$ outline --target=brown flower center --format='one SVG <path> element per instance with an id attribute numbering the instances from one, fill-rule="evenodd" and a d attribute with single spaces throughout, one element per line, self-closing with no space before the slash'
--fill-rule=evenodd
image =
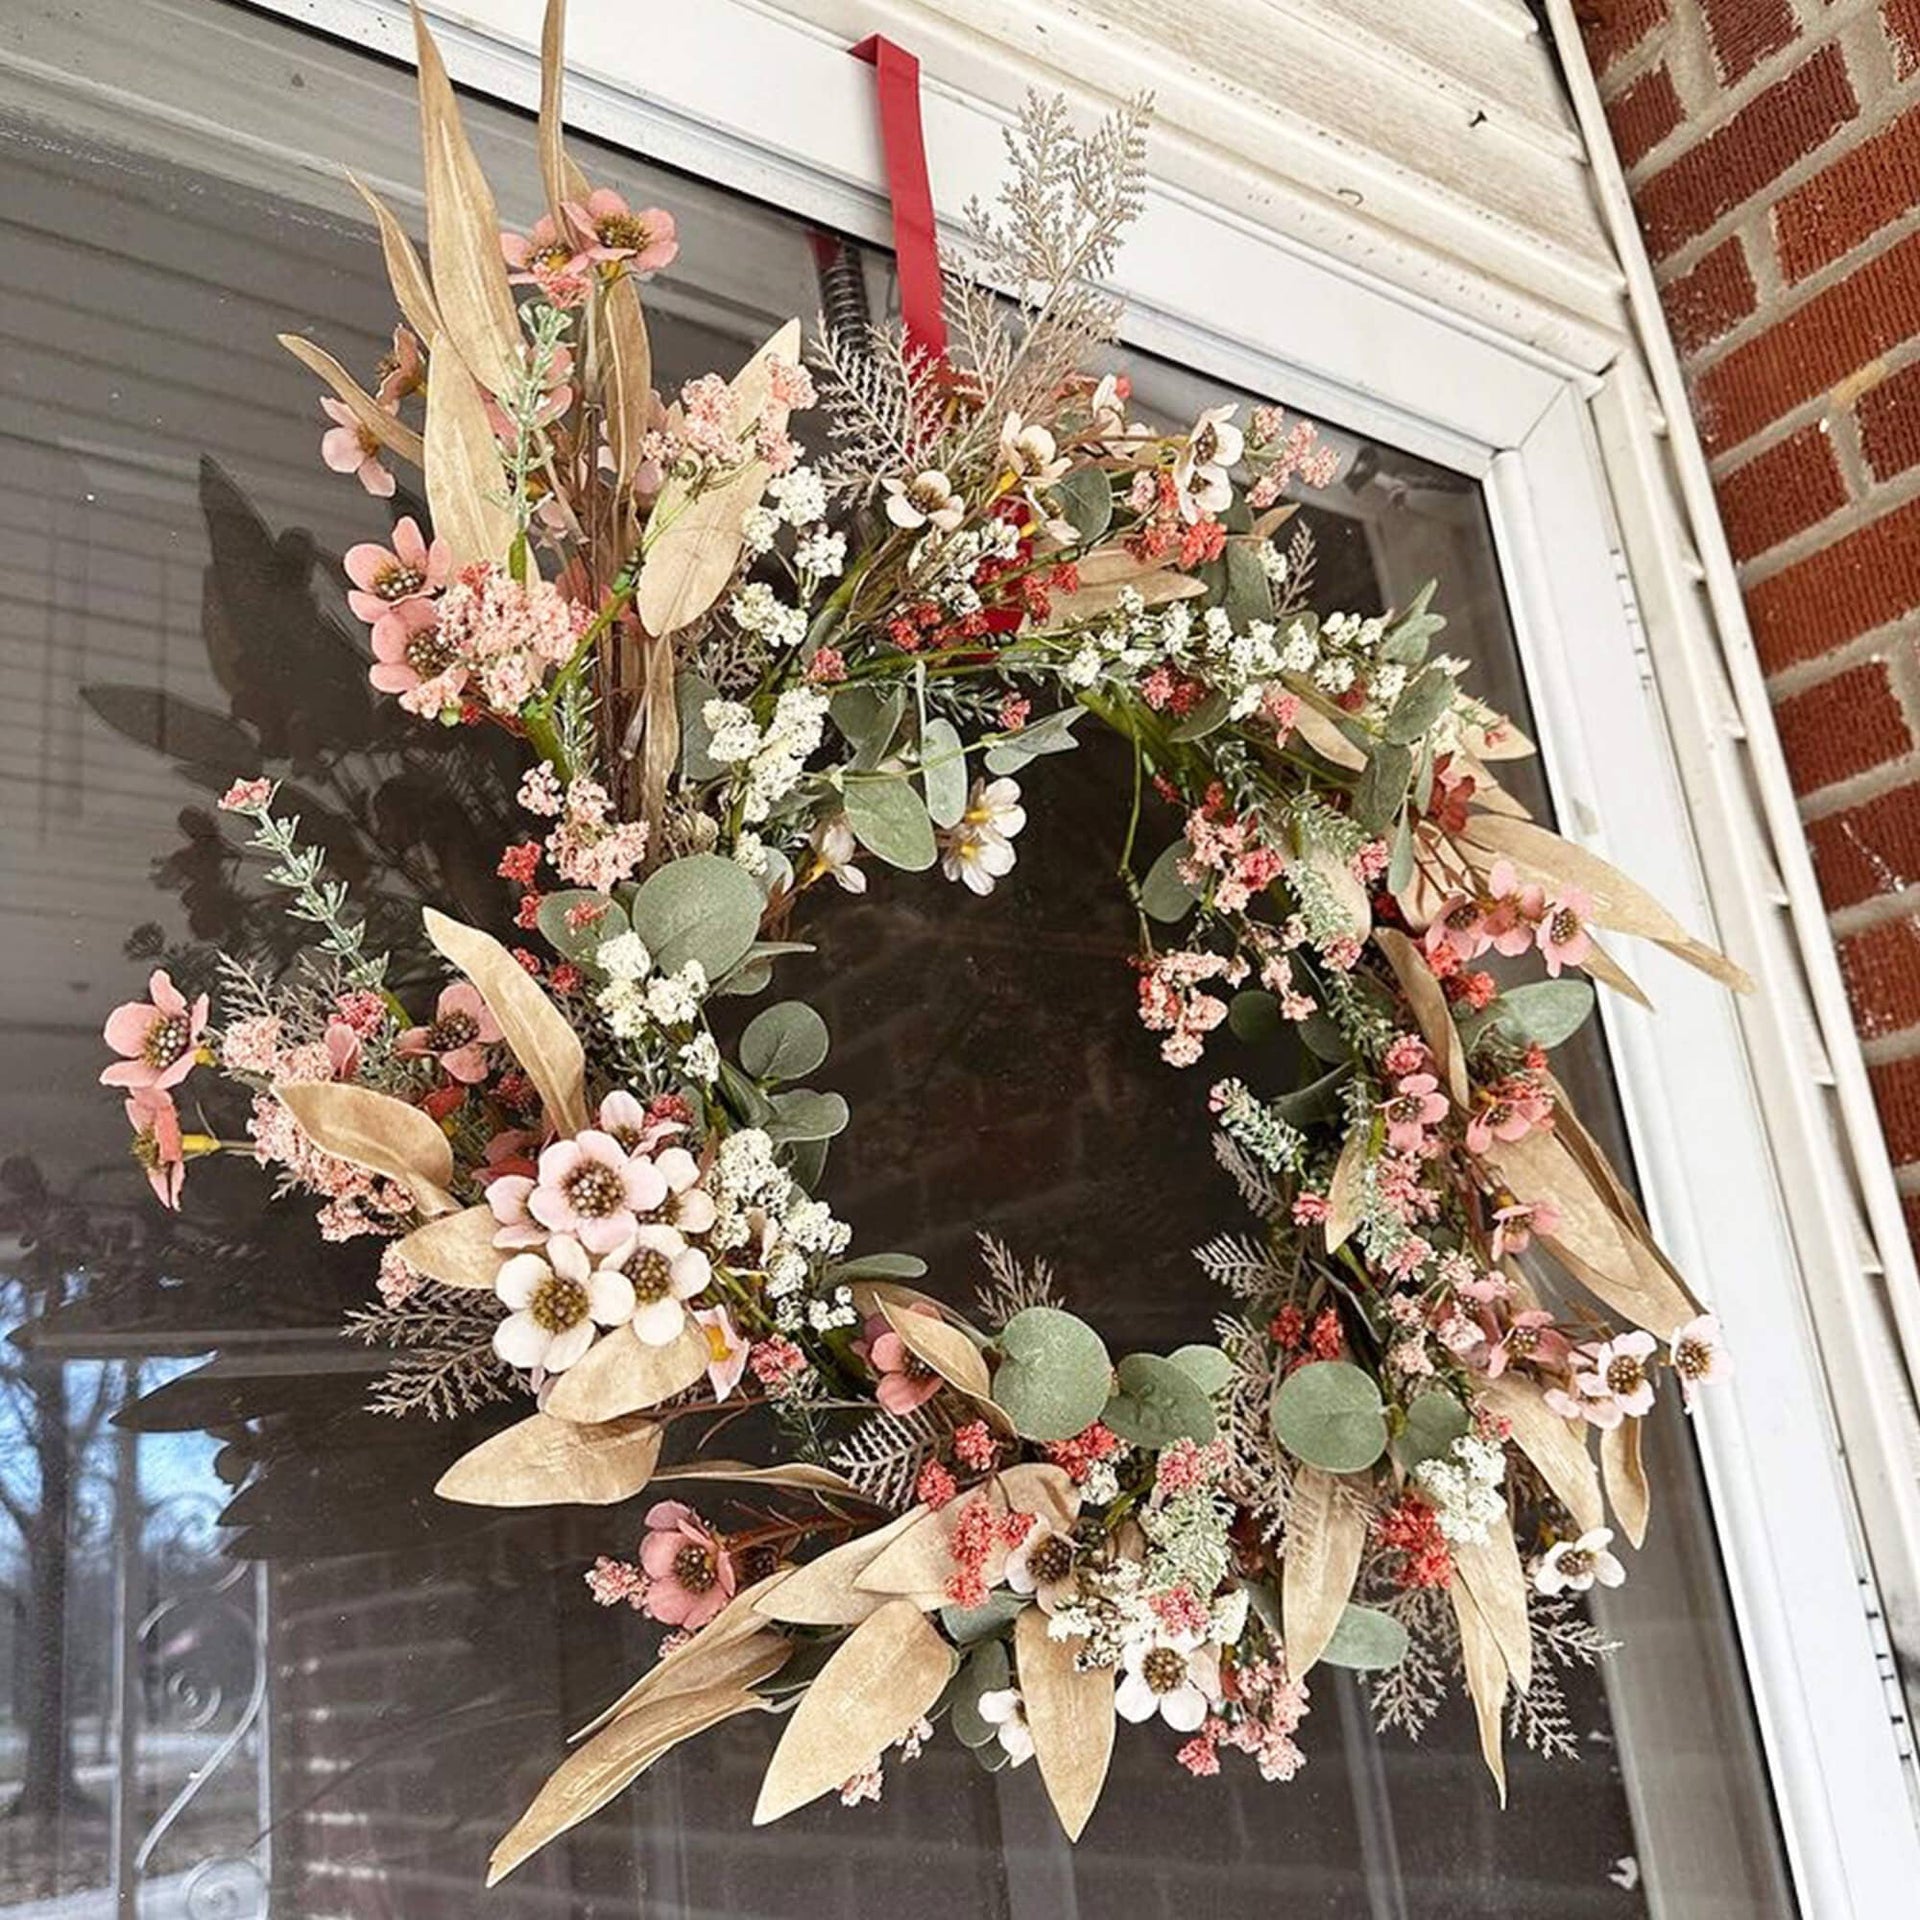
<path id="1" fill-rule="evenodd" d="M 1415 1096 L 1402 1093 L 1387 1104 L 1387 1116 L 1393 1124 L 1421 1124 L 1423 1116 L 1422 1102 Z"/>
<path id="2" fill-rule="evenodd" d="M 559 274 L 569 267 L 574 256 L 571 250 L 565 245 L 556 242 L 551 245 L 533 250 L 529 256 L 529 268 L 536 273 Z"/>
<path id="3" fill-rule="evenodd" d="M 643 1247 L 626 1262 L 623 1271 L 632 1284 L 637 1301 L 642 1305 L 651 1304 L 671 1296 L 670 1264 L 666 1256 L 655 1247 Z"/>
<path id="4" fill-rule="evenodd" d="M 567 1176 L 564 1188 L 568 1204 L 576 1214 L 589 1219 L 606 1218 L 621 1210 L 625 1197 L 624 1184 L 613 1169 L 597 1161 L 589 1161 Z"/>
<path id="5" fill-rule="evenodd" d="M 1028 1556 L 1028 1567 L 1037 1583 L 1044 1585 L 1055 1585 L 1066 1579 L 1073 1571 L 1075 1560 L 1074 1551 L 1070 1542 L 1056 1534 L 1039 1543 Z"/>
<path id="6" fill-rule="evenodd" d="M 950 497 L 949 489 L 937 478 L 923 474 L 915 479 L 907 489 L 907 495 L 912 504 L 921 511 L 930 513 L 945 507 Z"/>
<path id="7" fill-rule="evenodd" d="M 1621 1354 L 1610 1361 L 1605 1378 L 1607 1387 L 1612 1394 L 1623 1397 L 1635 1391 L 1644 1381 L 1644 1370 L 1638 1359 Z"/>
<path id="8" fill-rule="evenodd" d="M 391 602 L 401 601 L 421 592 L 427 580 L 421 571 L 395 558 L 381 568 L 375 577 L 372 590 L 378 598 Z"/>
<path id="9" fill-rule="evenodd" d="M 1561 1554 L 1557 1564 L 1561 1573 L 1570 1579 L 1586 1578 L 1591 1574 L 1593 1566 L 1593 1556 L 1591 1552 L 1574 1549 Z"/>
<path id="10" fill-rule="evenodd" d="M 560 1274 L 553 1274 L 535 1288 L 527 1310 L 536 1324 L 549 1334 L 558 1335 L 577 1325 L 588 1316 L 589 1306 L 587 1288 L 579 1282 Z"/>
<path id="11" fill-rule="evenodd" d="M 156 1016 L 149 1026 L 142 1046 L 141 1059 L 150 1067 L 163 1070 L 179 1059 L 191 1043 L 191 1026 L 186 1014 L 165 1014 Z"/>
<path id="12" fill-rule="evenodd" d="M 1675 1350 L 1674 1364 L 1685 1380 L 1696 1381 L 1706 1376 L 1712 1366 L 1712 1349 L 1704 1343 L 1691 1338 L 1680 1340 Z"/>
<path id="13" fill-rule="evenodd" d="M 1506 1339 L 1506 1345 L 1509 1355 L 1518 1358 L 1529 1358 L 1537 1351 L 1540 1341 L 1540 1331 L 1537 1327 L 1516 1325 L 1509 1329 Z"/>
<path id="14" fill-rule="evenodd" d="M 651 230 L 647 223 L 633 212 L 607 214 L 596 222 L 595 230 L 600 243 L 606 247 L 644 251 L 651 241 Z"/>
<path id="15" fill-rule="evenodd" d="M 1461 931 L 1472 929 L 1478 925 L 1481 915 L 1478 903 L 1471 899 L 1463 899 L 1442 915 L 1443 925 L 1450 930 Z"/>
<path id="16" fill-rule="evenodd" d="M 676 1581 L 690 1592 L 703 1595 L 716 1584 L 719 1573 L 712 1549 L 690 1543 L 679 1550 L 672 1565 Z"/>
<path id="17" fill-rule="evenodd" d="M 479 1027 L 477 1020 L 466 1012 L 455 1010 L 439 1017 L 427 1029 L 427 1049 L 437 1054 L 455 1051 L 473 1042 L 478 1037 Z"/>
<path id="18" fill-rule="evenodd" d="M 412 635 L 407 642 L 404 654 L 405 663 L 424 680 L 434 678 L 452 665 L 456 657 L 456 650 L 452 641 L 437 626 Z"/>
<path id="19" fill-rule="evenodd" d="M 1143 1659 L 1140 1671 L 1150 1690 L 1157 1695 L 1163 1695 L 1176 1690 L 1186 1682 L 1187 1664 L 1184 1656 L 1171 1647 L 1154 1647 Z"/>
<path id="20" fill-rule="evenodd" d="M 1581 922 L 1578 915 L 1568 908 L 1561 907 L 1550 916 L 1548 924 L 1549 939 L 1556 945 L 1564 945 L 1574 940 L 1581 930 Z"/>

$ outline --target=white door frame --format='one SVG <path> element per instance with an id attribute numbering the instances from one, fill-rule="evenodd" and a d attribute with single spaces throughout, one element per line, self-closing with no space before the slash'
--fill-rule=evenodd
<path id="1" fill-rule="evenodd" d="M 1711 937 L 1714 918 L 1670 731 L 1620 552 L 1595 427 L 1618 438 L 1621 389 L 1284 239 L 1167 181 L 1155 181 L 1119 268 L 1130 343 L 1452 466 L 1484 481 L 1562 831 L 1627 866 L 1689 924 Z M 1606 996 L 1606 1029 L 1649 1210 L 1664 1241 L 1722 1315 L 1739 1361 L 1731 1382 L 1706 1398 L 1697 1431 L 1796 1890 L 1809 1915 L 1875 1917 L 1909 1908 L 1920 1878 L 1911 1768 L 1889 1701 L 1873 1591 L 1787 1208 L 1743 1026 L 1722 990 L 1651 947 L 1629 956 L 1659 1016 Z M 629 0 L 575 0 L 569 46 L 569 120 L 609 142 L 883 244 L 890 238 L 871 74 L 833 38 L 743 0 L 685 0 L 647 9 L 641 35 Z M 525 107 L 537 100 L 536 0 L 451 0 L 428 8 L 452 72 L 462 83 Z M 1003 109 L 927 76 L 924 126 L 940 207 L 990 195 L 999 177 Z M 411 59 L 411 34 L 402 0 L 255 0 L 256 4 L 373 50 Z M 1769 954 L 1740 952 L 1740 957 L 1769 989 Z"/>

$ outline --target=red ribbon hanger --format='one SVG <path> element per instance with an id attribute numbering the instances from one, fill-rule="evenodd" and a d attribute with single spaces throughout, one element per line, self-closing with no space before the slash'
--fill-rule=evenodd
<path id="1" fill-rule="evenodd" d="M 936 362 L 945 362 L 947 342 L 935 217 L 927 165 L 920 104 L 918 60 L 912 53 L 878 34 L 851 48 L 853 56 L 876 66 L 882 140 L 891 201 L 903 324 L 908 345 Z"/>

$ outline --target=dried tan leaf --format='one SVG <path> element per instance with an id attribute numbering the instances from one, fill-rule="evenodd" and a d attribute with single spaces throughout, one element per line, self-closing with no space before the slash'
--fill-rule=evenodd
<path id="1" fill-rule="evenodd" d="M 1301 1680 L 1319 1659 L 1352 1595 L 1366 1538 L 1367 1521 L 1364 1509 L 1345 1489 L 1339 1477 L 1318 1468 L 1302 1465 L 1296 1472 L 1288 1504 L 1282 1579 L 1282 1610 L 1288 1673 Z"/>
<path id="2" fill-rule="evenodd" d="M 1653 1003 L 1640 986 L 1598 942 L 1592 942 L 1587 958 L 1579 964 L 1593 979 L 1625 997 L 1651 1010 Z"/>
<path id="3" fill-rule="evenodd" d="M 680 725 L 676 691 L 676 662 L 671 641 L 648 637 L 644 642 L 644 670 L 638 718 L 641 724 L 640 763 L 641 818 L 651 821 L 663 820 L 667 793 L 680 751 Z"/>
<path id="4" fill-rule="evenodd" d="M 611 1420 L 658 1405 L 694 1384 L 706 1372 L 712 1356 L 703 1329 L 688 1321 L 675 1341 L 662 1347 L 644 1344 L 629 1327 L 616 1328 L 602 1338 L 555 1382 L 546 1402 L 549 1411 L 563 1419 L 588 1424 Z"/>
<path id="5" fill-rule="evenodd" d="M 1397 929 L 1381 927 L 1373 937 L 1386 956 L 1414 1014 L 1421 1035 L 1439 1063 L 1449 1093 L 1456 1104 L 1464 1108 L 1471 1098 L 1465 1053 L 1442 987 L 1414 944 Z"/>
<path id="6" fill-rule="evenodd" d="M 299 334 L 285 333 L 276 336 L 282 345 L 329 386 L 337 397 L 352 411 L 356 420 L 375 441 L 418 468 L 424 466 L 425 454 L 421 436 L 387 410 L 362 388 L 333 356 Z"/>
<path id="7" fill-rule="evenodd" d="M 471 981 L 501 1027 L 507 1046 L 540 1093 L 550 1126 L 563 1137 L 575 1134 L 587 1126 L 584 1047 L 569 1021 L 503 945 L 491 936 L 428 908 L 423 911 L 423 924 L 434 947 Z"/>
<path id="8" fill-rule="evenodd" d="M 1637 1551 L 1644 1543 L 1650 1512 L 1650 1489 L 1642 1457 L 1642 1420 L 1627 1417 L 1616 1427 L 1601 1432 L 1600 1455 L 1608 1501 L 1624 1535 Z"/>
<path id="9" fill-rule="evenodd" d="M 767 1619 L 790 1624 L 815 1626 L 856 1625 L 883 1606 L 887 1596 L 862 1590 L 856 1584 L 859 1575 L 922 1517 L 925 1508 L 915 1508 L 882 1526 L 843 1544 L 792 1570 L 778 1589 L 757 1602 L 757 1611 Z"/>
<path id="10" fill-rule="evenodd" d="M 1269 540 L 1275 531 L 1294 517 L 1299 510 L 1297 503 L 1285 503 L 1266 510 L 1254 518 L 1250 530 L 1251 537 L 1257 541 Z"/>
<path id="11" fill-rule="evenodd" d="M 444 330 L 427 274 L 410 238 L 390 210 L 366 184 L 349 171 L 349 180 L 374 214 L 381 241 L 383 255 L 395 298 L 404 319 L 423 343 L 429 343 Z"/>
<path id="12" fill-rule="evenodd" d="M 624 493 L 641 463 L 643 442 L 649 430 L 652 407 L 652 358 L 649 337 L 637 283 L 631 274 L 621 274 L 602 294 L 600 306 L 603 385 L 600 396 L 608 439 L 615 459 L 618 492 Z"/>
<path id="13" fill-rule="evenodd" d="M 510 392 L 521 365 L 521 329 L 500 246 L 501 224 L 494 197 L 466 136 L 454 91 L 438 50 L 417 4 L 413 6 L 424 156 L 429 256 L 435 300 L 446 333 L 470 373 L 497 395 Z M 435 390 L 441 377 L 441 356 L 436 353 L 432 377 Z"/>
<path id="14" fill-rule="evenodd" d="M 855 1628 L 801 1698 L 769 1765 L 753 1815 L 755 1826 L 771 1823 L 840 1785 L 906 1732 L 935 1703 L 952 1672 L 953 1657 L 945 1641 L 910 1601 L 889 1602 Z"/>
<path id="15" fill-rule="evenodd" d="M 1098 1801 L 1107 1776 L 1115 1736 L 1114 1671 L 1110 1666 L 1079 1671 L 1074 1660 L 1082 1641 L 1054 1639 L 1048 1631 L 1048 1616 L 1034 1605 L 1018 1614 L 1015 1624 L 1016 1671 L 1036 1758 L 1047 1793 L 1069 1841 L 1078 1840 Z"/>
<path id="16" fill-rule="evenodd" d="M 548 212 L 560 232 L 566 232 L 563 202 L 568 199 L 584 201 L 590 190 L 586 176 L 565 153 L 563 96 L 566 0 L 549 0 L 543 20 L 541 66 L 541 92 L 538 127 L 541 174 L 548 201 Z"/>
<path id="17" fill-rule="evenodd" d="M 573 1504 L 606 1506 L 629 1498 L 648 1483 L 663 1441 L 660 1426 L 636 1416 L 595 1426 L 579 1425 L 539 1411 L 472 1448 L 442 1476 L 435 1490 L 444 1499 L 473 1505 L 509 1508 Z"/>
<path id="18" fill-rule="evenodd" d="M 712 607 L 734 576 L 743 546 L 742 519 L 759 501 L 771 471 L 763 461 L 750 460 L 731 478 L 696 492 L 684 480 L 668 479 L 647 522 L 649 537 L 634 603 L 636 613 L 648 634 L 662 639 L 700 618 Z M 737 418 L 743 422 L 761 417 L 781 427 L 788 416 L 772 395 L 772 364 L 775 358 L 793 363 L 800 351 L 800 323 L 789 321 L 754 356 L 730 384 Z"/>
<path id="19" fill-rule="evenodd" d="M 431 1220 L 399 1241 L 393 1250 L 424 1275 L 450 1287 L 490 1290 L 509 1252 L 492 1244 L 499 1223 L 485 1204 Z"/>
<path id="20" fill-rule="evenodd" d="M 917 1520 L 853 1577 L 856 1588 L 862 1592 L 906 1595 L 931 1608 L 943 1604 L 945 1588 L 956 1567 L 951 1545 L 966 1501 L 959 1498 L 938 1509 L 916 1508 Z M 995 1515 L 1013 1511 L 1035 1513 L 1055 1527 L 1068 1528 L 1078 1513 L 1079 1497 L 1064 1470 L 1046 1463 L 1022 1463 L 995 1476 L 982 1488 Z M 990 1587 L 1001 1577 L 1009 1549 L 996 1542 L 981 1571 Z"/>
<path id="21" fill-rule="evenodd" d="M 1455 844 L 1477 869 L 1485 873 L 1500 856 L 1508 859 L 1522 878 L 1537 881 L 1551 891 L 1566 886 L 1580 887 L 1593 898 L 1595 924 L 1649 939 L 1736 991 L 1751 992 L 1752 982 L 1742 969 L 1691 936 L 1666 908 L 1620 870 L 1574 843 L 1533 822 L 1484 812 L 1471 815 L 1465 833 L 1455 836 Z"/>
<path id="22" fill-rule="evenodd" d="M 1369 761 L 1366 752 L 1346 736 L 1333 720 L 1308 701 L 1303 700 L 1295 720 L 1294 729 L 1310 748 L 1334 765 L 1353 771 L 1363 770 Z"/>
<path id="23" fill-rule="evenodd" d="M 1475 759 L 1492 762 L 1514 760 L 1536 756 L 1537 747 L 1510 719 L 1501 716 L 1496 734 L 1492 738 L 1483 726 L 1462 719 L 1460 737 Z"/>
<path id="24" fill-rule="evenodd" d="M 1546 1405 L 1540 1386 L 1534 1381 L 1508 1373 L 1482 1383 L 1478 1397 L 1491 1412 L 1508 1420 L 1513 1441 L 1540 1472 L 1550 1490 L 1565 1505 L 1581 1532 L 1602 1524 L 1603 1513 L 1598 1473 L 1584 1441 L 1584 1425 L 1568 1421 Z"/>
<path id="25" fill-rule="evenodd" d="M 741 1713 L 768 1709 L 766 1701 L 740 1687 L 722 1685 L 695 1694 L 669 1696 L 616 1720 L 592 1741 L 569 1756 L 544 1785 L 528 1810 L 497 1846 L 489 1861 L 487 1884 L 491 1888 L 543 1846 L 598 1811 L 675 1746 Z"/>
<path id="26" fill-rule="evenodd" d="M 972 1340 L 956 1325 L 912 1308 L 881 1302 L 881 1314 L 912 1355 L 954 1387 L 979 1400 L 990 1399 L 992 1382 L 983 1356 Z"/>
<path id="27" fill-rule="evenodd" d="M 336 1083 L 277 1084 L 273 1090 L 315 1144 L 324 1151 L 361 1168 L 391 1178 L 409 1189 L 421 1214 L 431 1217 L 457 1211 L 458 1204 L 446 1190 L 454 1176 L 452 1148 L 438 1124 L 417 1107 L 366 1087 Z"/>
<path id="28" fill-rule="evenodd" d="M 1497 1786 L 1501 1807 L 1506 1805 L 1507 1787 L 1502 1746 L 1502 1725 L 1509 1673 L 1496 1639 L 1470 1596 L 1457 1581 L 1448 1590 L 1461 1638 L 1466 1685 L 1475 1710 L 1483 1759 Z"/>
<path id="29" fill-rule="evenodd" d="M 1329 1183 L 1328 1212 L 1324 1225 L 1328 1253 L 1334 1252 L 1349 1238 L 1358 1224 L 1362 1199 L 1367 1140 L 1364 1133 L 1356 1132 L 1347 1138 Z"/>
<path id="30" fill-rule="evenodd" d="M 1455 752 L 1454 766 L 1468 773 L 1475 781 L 1474 802 L 1486 810 L 1524 819 L 1532 818 L 1530 811 L 1502 785 L 1487 764 L 1463 748 Z"/>
<path id="31" fill-rule="evenodd" d="M 443 333 L 431 340 L 432 370 L 427 399 L 424 465 L 430 518 L 435 536 L 445 540 L 455 569 L 483 561 L 504 565 L 515 531 L 513 518 L 504 503 L 505 477 L 500 454 L 479 387 Z"/>
<path id="32" fill-rule="evenodd" d="M 1492 1635 L 1516 1687 L 1525 1694 L 1531 1681 L 1531 1634 L 1527 1611 L 1527 1581 L 1510 1524 L 1496 1521 L 1486 1541 L 1478 1543 L 1451 1542 L 1451 1554 L 1458 1583 L 1463 1583 L 1486 1627 Z"/>
<path id="33" fill-rule="evenodd" d="M 807 1491 L 828 1496 L 862 1498 L 851 1482 L 833 1469 L 798 1461 L 774 1466 L 756 1466 L 736 1459 L 696 1460 L 656 1471 L 656 1482 L 679 1480 L 715 1480 Z"/>
<path id="34" fill-rule="evenodd" d="M 1053 594 L 1046 626 L 1060 628 L 1108 614 L 1118 606 L 1125 592 L 1137 594 L 1143 604 L 1150 607 L 1203 595 L 1206 590 L 1203 582 L 1174 570 L 1171 554 L 1156 558 L 1140 559 L 1118 542 L 1089 552 L 1074 563 L 1080 584 L 1073 592 Z"/>

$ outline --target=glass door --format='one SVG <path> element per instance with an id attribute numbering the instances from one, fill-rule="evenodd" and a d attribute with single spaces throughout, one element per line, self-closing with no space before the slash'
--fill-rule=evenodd
<path id="1" fill-rule="evenodd" d="M 199 1168 L 182 1217 L 151 1209 L 114 1101 L 97 1088 L 99 1013 L 162 962 L 186 972 L 217 946 L 272 950 L 259 879 L 223 835 L 212 797 L 239 771 L 284 779 L 312 833 L 395 926 L 450 891 L 473 919 L 503 924 L 510 904 L 493 868 L 513 824 L 511 760 L 375 703 L 336 583 L 344 547 L 384 530 L 383 509 L 320 465 L 314 383 L 272 341 L 308 329 L 351 364 L 378 356 L 390 300 L 358 202 L 256 133 L 291 112 L 331 159 L 385 180 L 416 175 L 409 75 L 214 0 L 177 7 L 217 50 L 102 120 L 53 99 L 0 125 L 4 685 L 4 985 L 0 987 L 0 1284 L 20 1345 L 0 1380 L 0 1563 L 12 1601 L 0 1752 L 0 1912 L 29 1916 L 468 1916 L 488 1848 L 561 1747 L 646 1658 L 642 1624 L 594 1605 L 581 1577 L 632 1513 L 485 1514 L 436 1502 L 430 1488 L 488 1413 L 403 1422 L 365 1408 L 383 1361 L 337 1331 L 373 1285 L 366 1243 L 328 1248 L 245 1167 Z M 1568 1658 L 1517 1712 L 1503 1820 L 1462 1704 L 1428 1717 L 1418 1673 L 1371 1688 L 1325 1668 L 1315 1676 L 1309 1764 L 1292 1784 L 1188 1779 L 1157 1746 L 1121 1737 L 1106 1799 L 1077 1849 L 1060 1840 L 1032 1772 L 987 1774 L 949 1742 L 897 1776 L 877 1807 L 817 1807 L 759 1833 L 745 1825 L 775 1731 L 755 1715 L 686 1750 L 488 1899 L 489 1912 L 855 1920 L 868 1915 L 1181 1915 L 1226 1903 L 1352 1916 L 1769 1915 L 1791 1911 L 1769 1793 L 1690 1437 L 1676 1417 L 1650 1436 L 1659 1540 L 1603 1611 L 1568 1618 Z M 936 877 L 894 878 L 818 917 L 805 991 L 843 1038 L 829 1073 L 856 1116 L 835 1154 L 835 1203 L 866 1244 L 912 1246 L 956 1299 L 980 1279 L 982 1232 L 1052 1263 L 1064 1294 L 1123 1338 L 1164 1348 L 1207 1336 L 1218 1297 L 1191 1252 L 1234 1216 L 1198 1095 L 1177 1098 L 1133 1015 L 1124 899 L 1095 880 L 1124 830 L 1109 747 L 1093 740 L 1030 770 L 1045 807 L 992 911 L 931 910 Z M 1303 502 L 1322 602 L 1365 615 L 1405 601 L 1430 576 L 1478 685 L 1527 725 L 1525 688 L 1480 482 L 1347 428 L 1322 402 L 1339 476 Z M 658 383 L 735 362 L 787 314 L 889 299 L 889 262 L 782 213 L 602 150 L 593 174 L 679 215 L 684 251 L 652 298 Z M 505 110 L 474 105 L 469 120 L 510 222 L 534 213 L 531 128 Z M 1219 385 L 1130 353 L 1143 404 L 1185 418 Z M 1604 1048 L 1593 1039 L 1575 1093 L 1622 1163 Z M 1593 1669 L 1578 1651 L 1618 1632 L 1625 1650 Z"/>

